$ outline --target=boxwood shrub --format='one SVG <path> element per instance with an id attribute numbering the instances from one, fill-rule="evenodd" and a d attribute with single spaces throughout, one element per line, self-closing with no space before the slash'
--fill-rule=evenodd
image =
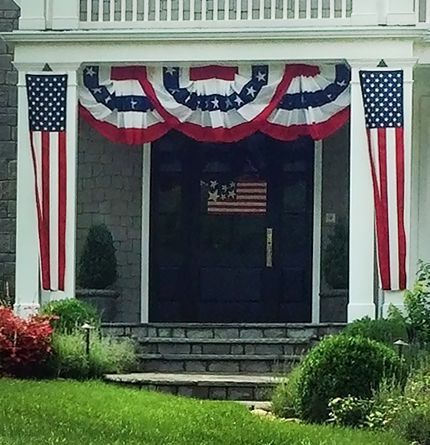
<path id="1" fill-rule="evenodd" d="M 308 354 L 301 366 L 301 370 L 297 383 L 297 406 L 300 417 L 304 420 L 314 422 L 325 422 L 328 417 L 328 404 L 333 398 L 352 396 L 364 399 L 370 398 L 373 391 L 378 389 L 379 385 L 384 378 L 398 379 L 401 383 L 406 377 L 406 368 L 402 361 L 392 349 L 378 342 L 362 337 L 349 337 L 340 335 L 326 338 Z"/>
<path id="2" fill-rule="evenodd" d="M 57 317 L 57 320 L 54 320 L 53 325 L 56 331 L 61 332 L 70 333 L 81 327 L 85 323 L 89 323 L 97 327 L 100 323 L 100 317 L 95 308 L 88 304 L 74 298 L 52 301 L 42 307 L 41 314 L 44 315 Z"/>

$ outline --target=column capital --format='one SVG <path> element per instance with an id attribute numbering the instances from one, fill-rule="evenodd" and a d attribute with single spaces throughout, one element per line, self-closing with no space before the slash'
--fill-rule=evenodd
<path id="1" fill-rule="evenodd" d="M 66 72 L 64 73 L 77 72 L 82 64 L 79 62 L 56 62 L 54 63 L 49 63 L 49 65 L 54 72 Z"/>
<path id="2" fill-rule="evenodd" d="M 378 68 L 382 70 L 413 68 L 417 64 L 419 59 L 415 57 L 409 58 L 385 58 L 383 59 L 387 67 L 378 67 L 379 62 L 380 64 L 381 59 L 346 59 L 351 68 L 360 69 L 370 68 L 368 69 Z"/>

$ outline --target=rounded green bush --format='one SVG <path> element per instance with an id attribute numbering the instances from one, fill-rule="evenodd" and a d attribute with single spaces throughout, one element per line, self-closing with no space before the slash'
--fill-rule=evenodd
<path id="1" fill-rule="evenodd" d="M 301 366 L 301 371 L 297 384 L 298 399 L 297 404 L 299 415 L 304 420 L 314 422 L 325 422 L 328 417 L 328 405 L 330 400 L 340 397 L 354 396 L 363 399 L 370 398 L 373 391 L 378 389 L 379 385 L 384 378 L 392 378 L 402 380 L 406 374 L 405 365 L 392 349 L 378 342 L 362 337 L 349 337 L 340 335 L 326 338 L 308 354 Z"/>
<path id="2" fill-rule="evenodd" d="M 73 298 L 69 299 L 52 301 L 42 307 L 41 314 L 45 315 L 58 317 L 58 320 L 55 320 L 53 325 L 56 331 L 65 332 L 69 333 L 81 327 L 85 323 L 89 323 L 96 326 L 100 325 L 100 317 L 95 308 L 88 304 Z"/>
<path id="3" fill-rule="evenodd" d="M 394 342 L 400 339 L 406 341 L 408 341 L 407 327 L 405 321 L 400 319 L 383 319 L 373 320 L 368 317 L 364 318 L 353 322 L 347 325 L 343 332 L 344 335 L 351 336 L 360 336 L 386 344 L 392 347 Z"/>

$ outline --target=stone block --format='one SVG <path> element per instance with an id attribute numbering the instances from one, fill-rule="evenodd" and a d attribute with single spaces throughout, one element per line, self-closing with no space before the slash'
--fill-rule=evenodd
<path id="1" fill-rule="evenodd" d="M 255 395 L 254 388 L 252 387 L 232 387 L 228 388 L 228 400 L 247 401 L 254 401 L 255 399 Z"/>
<path id="2" fill-rule="evenodd" d="M 213 387 L 209 388 L 209 398 L 213 400 L 226 400 L 227 396 L 227 388 L 223 387 Z"/>
<path id="3" fill-rule="evenodd" d="M 214 328 L 213 330 L 215 339 L 216 338 L 223 338 L 227 339 L 232 338 L 238 338 L 239 336 L 239 329 L 237 328 Z"/>
<path id="4" fill-rule="evenodd" d="M 7 72 L 6 77 L 6 82 L 8 85 L 12 85 L 14 86 L 17 84 L 18 80 L 18 75 L 17 71 L 14 70 L 12 71 Z"/>
<path id="5" fill-rule="evenodd" d="M 158 328 L 158 332 L 157 333 L 158 337 L 165 338 L 167 338 L 171 337 L 171 328 Z"/>
<path id="6" fill-rule="evenodd" d="M 269 338 L 285 338 L 286 336 L 286 329 L 282 328 L 272 328 L 268 329 L 264 329 L 264 337 Z"/>
<path id="7" fill-rule="evenodd" d="M 255 347 L 255 354 L 260 355 L 282 355 L 283 353 L 283 345 L 281 344 L 256 344 Z"/>
<path id="8" fill-rule="evenodd" d="M 8 216 L 8 201 L 0 201 L 0 218 L 4 218 Z"/>
<path id="9" fill-rule="evenodd" d="M 213 331 L 210 329 L 189 328 L 188 328 L 186 334 L 188 338 L 191 338 L 196 339 L 200 338 L 204 339 L 213 338 Z"/>
<path id="10" fill-rule="evenodd" d="M 190 360 L 185 362 L 185 371 L 190 372 L 206 372 L 207 370 L 207 364 L 203 359 L 202 361 L 198 360 Z"/>
<path id="11" fill-rule="evenodd" d="M 152 360 L 145 360 L 142 365 L 144 371 L 149 372 L 166 372 L 168 373 L 181 372 L 186 370 L 183 361 L 177 360 L 179 361 L 168 360 L 170 361 L 164 360 L 156 360 L 150 359 Z"/>
<path id="12" fill-rule="evenodd" d="M 317 329 L 311 328 L 288 328 L 287 332 L 287 336 L 290 338 L 294 339 L 301 338 L 307 338 L 307 339 L 311 338 L 317 334 Z"/>
<path id="13" fill-rule="evenodd" d="M 193 397 L 194 395 L 194 388 L 191 386 L 186 386 L 180 385 L 182 386 L 178 386 L 178 388 L 177 395 L 182 396 L 189 397 Z"/>
<path id="14" fill-rule="evenodd" d="M 175 385 L 156 385 L 156 391 L 161 392 L 177 395 L 178 387 Z"/>
<path id="15" fill-rule="evenodd" d="M 208 367 L 208 371 L 211 372 L 238 373 L 240 369 L 239 368 L 239 362 L 237 361 L 231 360 L 233 361 L 214 360 L 209 363 Z"/>
<path id="16" fill-rule="evenodd" d="M 229 354 L 230 352 L 230 345 L 228 344 L 204 344 L 203 342 L 202 346 L 203 350 L 203 354 L 215 354 L 222 355 Z"/>
<path id="17" fill-rule="evenodd" d="M 248 344 L 244 345 L 244 353 L 248 355 L 254 355 L 256 354 L 255 347 L 256 349 L 256 345 L 254 344 Z"/>
<path id="18" fill-rule="evenodd" d="M 196 344 L 198 345 L 192 345 L 191 348 L 191 353 L 194 354 L 202 354 L 203 352 L 203 346 L 200 344 Z"/>
<path id="19" fill-rule="evenodd" d="M 11 251 L 11 237 L 9 233 L 0 233 L 0 253 L 10 253 Z M 1 230 L 1 225 L 0 228 Z"/>
<path id="20" fill-rule="evenodd" d="M 8 54 L 0 54 L 0 69 L 8 71 L 11 69 L 12 63 L 12 55 Z M 4 29 L 1 29 L 1 25 L 2 23 L 0 21 L 0 31 L 4 31 Z"/>
<path id="21" fill-rule="evenodd" d="M 188 344 L 174 343 L 159 343 L 158 346 L 158 352 L 161 354 L 189 354 L 190 352 L 190 345 Z"/>
<path id="22" fill-rule="evenodd" d="M 231 347 L 231 354 L 236 355 L 240 355 L 244 353 L 244 345 L 240 344 L 232 344 Z"/>
<path id="23" fill-rule="evenodd" d="M 240 372 L 249 373 L 258 373 L 256 374 L 265 373 L 270 373 L 272 370 L 271 361 L 267 360 L 249 360 L 245 361 L 240 362 Z"/>
<path id="24" fill-rule="evenodd" d="M 252 339 L 263 338 L 263 329 L 245 328 L 241 328 L 239 334 L 240 338 Z"/>
<path id="25" fill-rule="evenodd" d="M 193 396 L 197 398 L 204 399 L 210 398 L 209 397 L 209 392 L 210 388 L 207 386 L 195 386 L 193 389 Z"/>
<path id="26" fill-rule="evenodd" d="M 17 168 L 17 161 L 13 160 L 8 162 L 8 178 L 10 179 L 14 179 L 16 178 Z"/>

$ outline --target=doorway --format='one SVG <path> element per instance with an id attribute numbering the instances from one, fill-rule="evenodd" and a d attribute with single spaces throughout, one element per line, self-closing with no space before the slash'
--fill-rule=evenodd
<path id="1" fill-rule="evenodd" d="M 200 143 L 174 131 L 153 144 L 151 170 L 150 265 L 150 285 L 149 318 L 151 322 L 254 322 L 258 323 L 281 322 L 310 322 L 312 309 L 312 288 L 314 141 L 305 138 L 292 142 L 280 142 L 262 134 L 254 135 L 240 142 L 228 144 Z"/>

